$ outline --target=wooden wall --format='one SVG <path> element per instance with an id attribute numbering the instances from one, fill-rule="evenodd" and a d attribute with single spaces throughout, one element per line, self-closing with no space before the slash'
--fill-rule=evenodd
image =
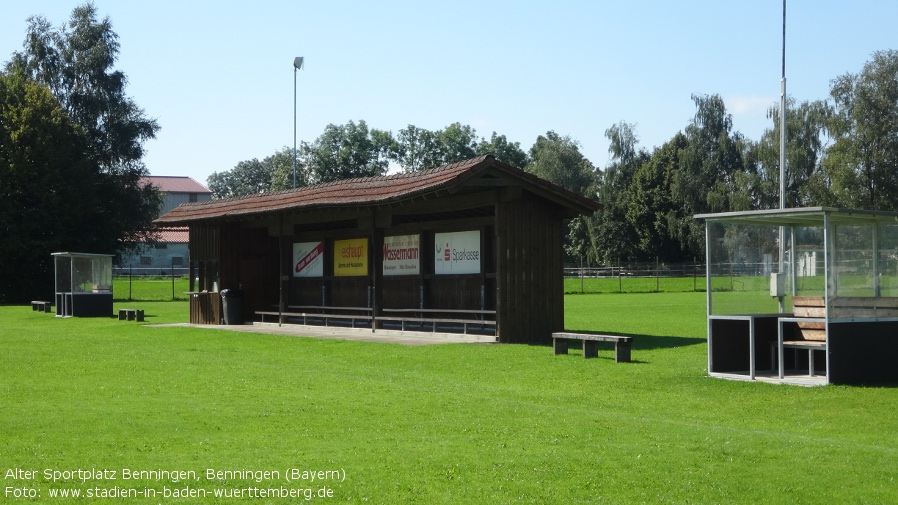
<path id="1" fill-rule="evenodd" d="M 191 277 L 191 290 L 202 291 L 212 291 L 216 284 L 219 291 L 225 289 L 242 289 L 245 294 L 242 301 L 244 317 L 249 318 L 258 310 L 270 310 L 278 300 L 278 259 L 277 238 L 269 236 L 265 228 L 244 228 L 240 223 L 229 222 L 204 225 L 191 225 L 190 230 L 190 260 L 192 269 L 199 263 L 203 278 L 208 273 L 209 279 L 203 279 L 198 283 Z M 204 309 L 195 313 L 214 314 L 220 313 L 220 298 L 216 296 L 197 306 Z"/>
<path id="2" fill-rule="evenodd" d="M 524 192 L 520 198 L 500 203 L 497 218 L 497 244 L 499 264 L 497 270 L 497 319 L 501 342 L 522 342 L 545 343 L 550 341 L 552 332 L 564 330 L 563 299 L 563 266 L 562 219 L 554 208 Z"/>

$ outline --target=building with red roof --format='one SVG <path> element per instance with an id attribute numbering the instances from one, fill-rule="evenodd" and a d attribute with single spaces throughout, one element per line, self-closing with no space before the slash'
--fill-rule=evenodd
<path id="1" fill-rule="evenodd" d="M 119 274 L 125 269 L 136 275 L 167 275 L 174 272 L 186 273 L 189 256 L 189 231 L 187 227 L 160 227 L 156 242 L 146 245 L 133 255 L 122 257 L 119 261 Z M 213 192 L 191 178 L 184 176 L 148 176 L 141 179 L 141 183 L 145 185 L 150 184 L 158 188 L 163 196 L 163 202 L 158 216 L 162 216 L 182 204 L 204 202 L 211 200 Z"/>

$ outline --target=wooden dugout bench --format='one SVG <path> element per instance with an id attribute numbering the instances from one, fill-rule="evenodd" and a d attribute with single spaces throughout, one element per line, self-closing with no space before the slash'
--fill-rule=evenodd
<path id="1" fill-rule="evenodd" d="M 785 372 L 783 350 L 787 349 L 804 350 L 808 351 L 808 375 L 815 376 L 814 351 L 827 351 L 826 314 L 826 305 L 823 297 L 809 296 L 794 296 L 792 300 L 793 312 L 792 317 L 779 317 L 780 330 L 778 340 L 779 348 L 775 354 L 780 379 L 784 377 Z M 830 320 L 880 318 L 898 318 L 898 297 L 835 297 L 830 300 Z M 789 332 L 783 323 L 794 323 L 798 331 Z"/>
<path id="2" fill-rule="evenodd" d="M 469 326 L 478 327 L 482 330 L 489 326 L 495 332 L 496 323 L 495 318 L 496 310 L 441 309 L 382 309 L 383 315 L 377 317 L 375 321 L 399 323 L 401 330 L 406 331 L 411 326 L 417 326 L 422 329 L 426 324 L 432 332 L 436 332 L 439 325 L 461 326 L 462 332 L 468 334 Z M 424 317 L 429 314 L 437 317 Z M 470 318 L 471 314 L 478 318 Z M 463 318 L 459 316 L 469 316 Z"/>
<path id="3" fill-rule="evenodd" d="M 553 349 L 554 355 L 564 354 L 568 354 L 568 345 L 570 341 L 575 340 L 582 341 L 583 354 L 584 358 L 598 358 L 598 342 L 613 342 L 615 345 L 615 362 L 631 362 L 631 349 L 632 337 L 608 335 L 557 332 L 553 334 Z"/>
<path id="4" fill-rule="evenodd" d="M 356 321 L 361 321 L 370 328 L 372 308 L 362 307 L 314 306 L 292 306 L 287 307 L 288 311 L 281 312 L 275 311 L 256 311 L 255 314 L 259 316 L 264 324 L 266 316 L 272 316 L 282 324 L 288 319 L 294 319 L 301 320 L 303 325 L 308 325 L 310 320 L 323 322 L 323 326 L 330 326 L 332 321 L 349 321 L 351 327 L 356 328 Z"/>

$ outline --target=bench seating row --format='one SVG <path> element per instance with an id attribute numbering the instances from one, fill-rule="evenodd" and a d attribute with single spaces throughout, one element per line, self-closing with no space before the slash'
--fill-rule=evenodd
<path id="1" fill-rule="evenodd" d="M 808 350 L 809 376 L 815 376 L 814 351 L 826 350 L 826 305 L 823 297 L 811 296 L 793 296 L 792 301 L 792 317 L 779 317 L 779 339 L 778 359 L 780 379 L 784 377 L 783 349 Z M 830 302 L 830 320 L 885 318 L 898 317 L 898 297 L 833 297 Z M 795 323 L 798 331 L 788 336 L 783 323 Z"/>
<path id="2" fill-rule="evenodd" d="M 311 321 L 320 322 L 329 327 L 332 322 L 348 322 L 353 329 L 359 321 L 365 327 L 372 327 L 372 322 L 382 329 L 385 322 L 397 324 L 404 332 L 414 326 L 422 330 L 426 327 L 434 333 L 441 326 L 460 326 L 464 334 L 476 327 L 482 330 L 490 326 L 495 331 L 495 311 L 483 310 L 419 309 L 383 309 L 384 315 L 373 317 L 371 308 L 363 307 L 306 306 L 287 306 L 288 311 L 256 311 L 262 322 L 266 322 L 266 317 L 271 317 L 282 323 L 289 319 L 300 319 L 304 325 Z M 452 317 L 472 314 L 483 317 L 483 319 Z M 423 317 L 428 314 L 438 315 L 441 317 Z"/>

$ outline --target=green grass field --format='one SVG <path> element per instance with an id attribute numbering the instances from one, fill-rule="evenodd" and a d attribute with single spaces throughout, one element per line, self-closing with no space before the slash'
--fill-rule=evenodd
<path id="1" fill-rule="evenodd" d="M 329 503 L 892 503 L 898 501 L 895 463 L 898 453 L 898 391 L 890 387 L 792 387 L 711 379 L 706 376 L 704 293 L 678 293 L 566 296 L 566 328 L 634 334 L 633 363 L 615 363 L 606 349 L 595 360 L 584 360 L 576 353 L 554 357 L 549 347 L 524 345 L 447 345 L 422 347 L 238 333 L 214 329 L 155 327 L 112 319 L 60 319 L 22 307 L 0 307 L 0 468 L 5 477 L 0 503 L 214 503 L 291 504 L 312 501 Z M 149 324 L 186 321 L 186 302 L 141 302 Z M 95 470 L 114 470 L 116 480 L 98 479 Z M 82 492 L 82 498 L 51 497 L 62 490 Z M 119 499 L 85 498 L 88 494 L 119 494 Z M 297 492 L 294 498 L 272 497 L 270 492 Z M 207 469 L 232 473 L 207 477 Z M 243 497 L 214 497 L 215 491 Z M 240 475 L 232 471 L 271 472 Z M 34 491 L 39 497 L 17 499 Z"/>

